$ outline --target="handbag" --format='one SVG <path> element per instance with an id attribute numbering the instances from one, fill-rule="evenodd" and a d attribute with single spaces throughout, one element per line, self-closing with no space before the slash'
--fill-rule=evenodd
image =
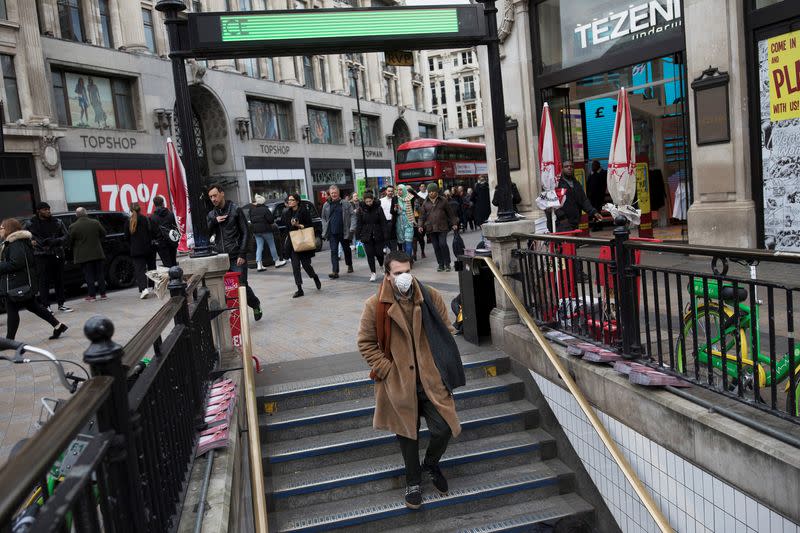
<path id="1" fill-rule="evenodd" d="M 7 288 L 6 293 L 9 300 L 16 303 L 26 302 L 34 298 L 34 293 L 31 284 L 30 272 L 27 259 L 27 253 L 25 253 L 25 258 L 26 272 L 28 280 L 28 284 L 19 286 L 12 290 L 10 288 L 10 275 L 8 275 L 6 279 L 7 283 Z"/>
<path id="2" fill-rule="evenodd" d="M 306 228 L 290 231 L 289 233 L 293 250 L 296 252 L 304 252 L 316 250 L 316 241 L 314 227 L 306 227 Z"/>

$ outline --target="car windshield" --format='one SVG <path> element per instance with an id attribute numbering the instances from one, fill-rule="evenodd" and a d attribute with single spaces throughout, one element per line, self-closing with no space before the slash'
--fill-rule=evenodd
<path id="1" fill-rule="evenodd" d="M 430 161 L 434 160 L 436 150 L 435 147 L 424 147 L 398 151 L 397 156 L 397 163 L 410 163 L 415 162 Z"/>

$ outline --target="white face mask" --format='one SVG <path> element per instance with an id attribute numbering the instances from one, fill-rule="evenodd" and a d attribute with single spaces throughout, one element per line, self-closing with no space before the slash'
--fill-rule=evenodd
<path id="1" fill-rule="evenodd" d="M 407 294 L 412 285 L 413 277 L 410 273 L 403 273 L 396 276 L 395 281 L 395 285 L 401 294 Z"/>

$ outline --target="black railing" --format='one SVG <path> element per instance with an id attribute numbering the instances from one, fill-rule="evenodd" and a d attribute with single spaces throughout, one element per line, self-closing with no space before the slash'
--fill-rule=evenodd
<path id="1" fill-rule="evenodd" d="M 170 268 L 170 299 L 124 348 L 112 341 L 114 326 L 106 317 L 92 317 L 83 329 L 91 344 L 84 354 L 84 361 L 91 367 L 92 377 L 0 471 L 0 531 L 70 531 L 165 532 L 174 530 L 193 459 L 210 376 L 218 360 L 211 333 L 208 307 L 210 293 L 202 284 L 201 276 L 192 278 L 188 290 L 179 267 Z M 69 470 L 61 472 L 52 492 L 48 489 L 48 475 L 68 448 L 80 454 Z M 27 517 L 24 527 L 20 525 L 20 509 Z"/>
<path id="2" fill-rule="evenodd" d="M 789 419 L 800 422 L 800 343 L 796 342 L 795 310 L 800 304 L 800 285 L 791 282 L 791 265 L 800 264 L 799 256 L 760 251 L 672 244 L 630 238 L 627 229 L 616 228 L 612 241 L 556 235 L 518 235 L 514 255 L 519 263 L 525 305 L 538 322 L 582 339 L 601 344 L 629 358 L 635 358 L 706 388 L 746 402 Z M 736 273 L 728 269 L 731 264 L 738 265 Z"/>

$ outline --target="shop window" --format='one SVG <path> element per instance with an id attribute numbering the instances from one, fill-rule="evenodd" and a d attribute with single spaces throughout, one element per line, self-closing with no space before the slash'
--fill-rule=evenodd
<path id="1" fill-rule="evenodd" d="M 464 88 L 464 93 L 463 97 L 465 101 L 470 100 L 474 100 L 476 97 L 474 78 L 473 76 L 465 76 L 463 80 Z"/>
<path id="2" fill-rule="evenodd" d="M 316 144 L 342 144 L 341 125 L 341 113 L 337 111 L 318 108 L 308 107 L 308 114 L 310 133 L 310 142 Z"/>
<path id="3" fill-rule="evenodd" d="M 294 140 L 294 135 L 292 125 L 290 118 L 292 115 L 290 103 L 255 99 L 249 99 L 248 101 L 252 132 L 251 132 L 253 139 L 274 140 Z"/>
<path id="4" fill-rule="evenodd" d="M 22 118 L 21 108 L 14 62 L 14 57 L 9 55 L 0 54 L 0 67 L 2 67 L 3 83 L 5 107 L 6 117 L 0 117 L 8 122 L 14 122 Z"/>
<path id="5" fill-rule="evenodd" d="M 146 46 L 153 54 L 157 53 L 156 49 L 153 19 L 152 11 L 149 9 L 142 8 L 142 13 Z"/>
<path id="6" fill-rule="evenodd" d="M 316 82 L 312 58 L 309 56 L 303 56 L 302 60 L 303 62 L 304 86 L 312 89 L 316 88 Z"/>
<path id="7" fill-rule="evenodd" d="M 136 129 L 131 80 L 124 78 L 112 78 L 82 73 L 52 70 L 54 96 L 59 124 L 84 128 L 97 128 Z"/>
<path id="8" fill-rule="evenodd" d="M 92 170 L 63 170 L 63 176 L 66 201 L 68 205 L 79 204 L 77 205 L 97 204 L 97 198 L 94 175 Z"/>
<path id="9" fill-rule="evenodd" d="M 361 124 L 364 137 L 365 146 L 378 147 L 381 145 L 380 140 L 380 123 L 378 118 L 361 114 Z M 361 138 L 356 126 L 355 137 L 354 141 L 357 146 L 361 146 Z M 355 125 L 359 124 L 358 116 L 355 112 L 353 115 L 353 121 Z"/>
<path id="10" fill-rule="evenodd" d="M 98 0 L 98 4 L 100 19 L 100 44 L 107 48 L 113 48 L 113 42 L 110 24 L 109 5 L 109 0 Z"/>
<path id="11" fill-rule="evenodd" d="M 84 26 L 82 14 L 81 0 L 58 0 L 57 5 L 62 38 L 73 41 L 80 42 L 84 42 Z"/>

